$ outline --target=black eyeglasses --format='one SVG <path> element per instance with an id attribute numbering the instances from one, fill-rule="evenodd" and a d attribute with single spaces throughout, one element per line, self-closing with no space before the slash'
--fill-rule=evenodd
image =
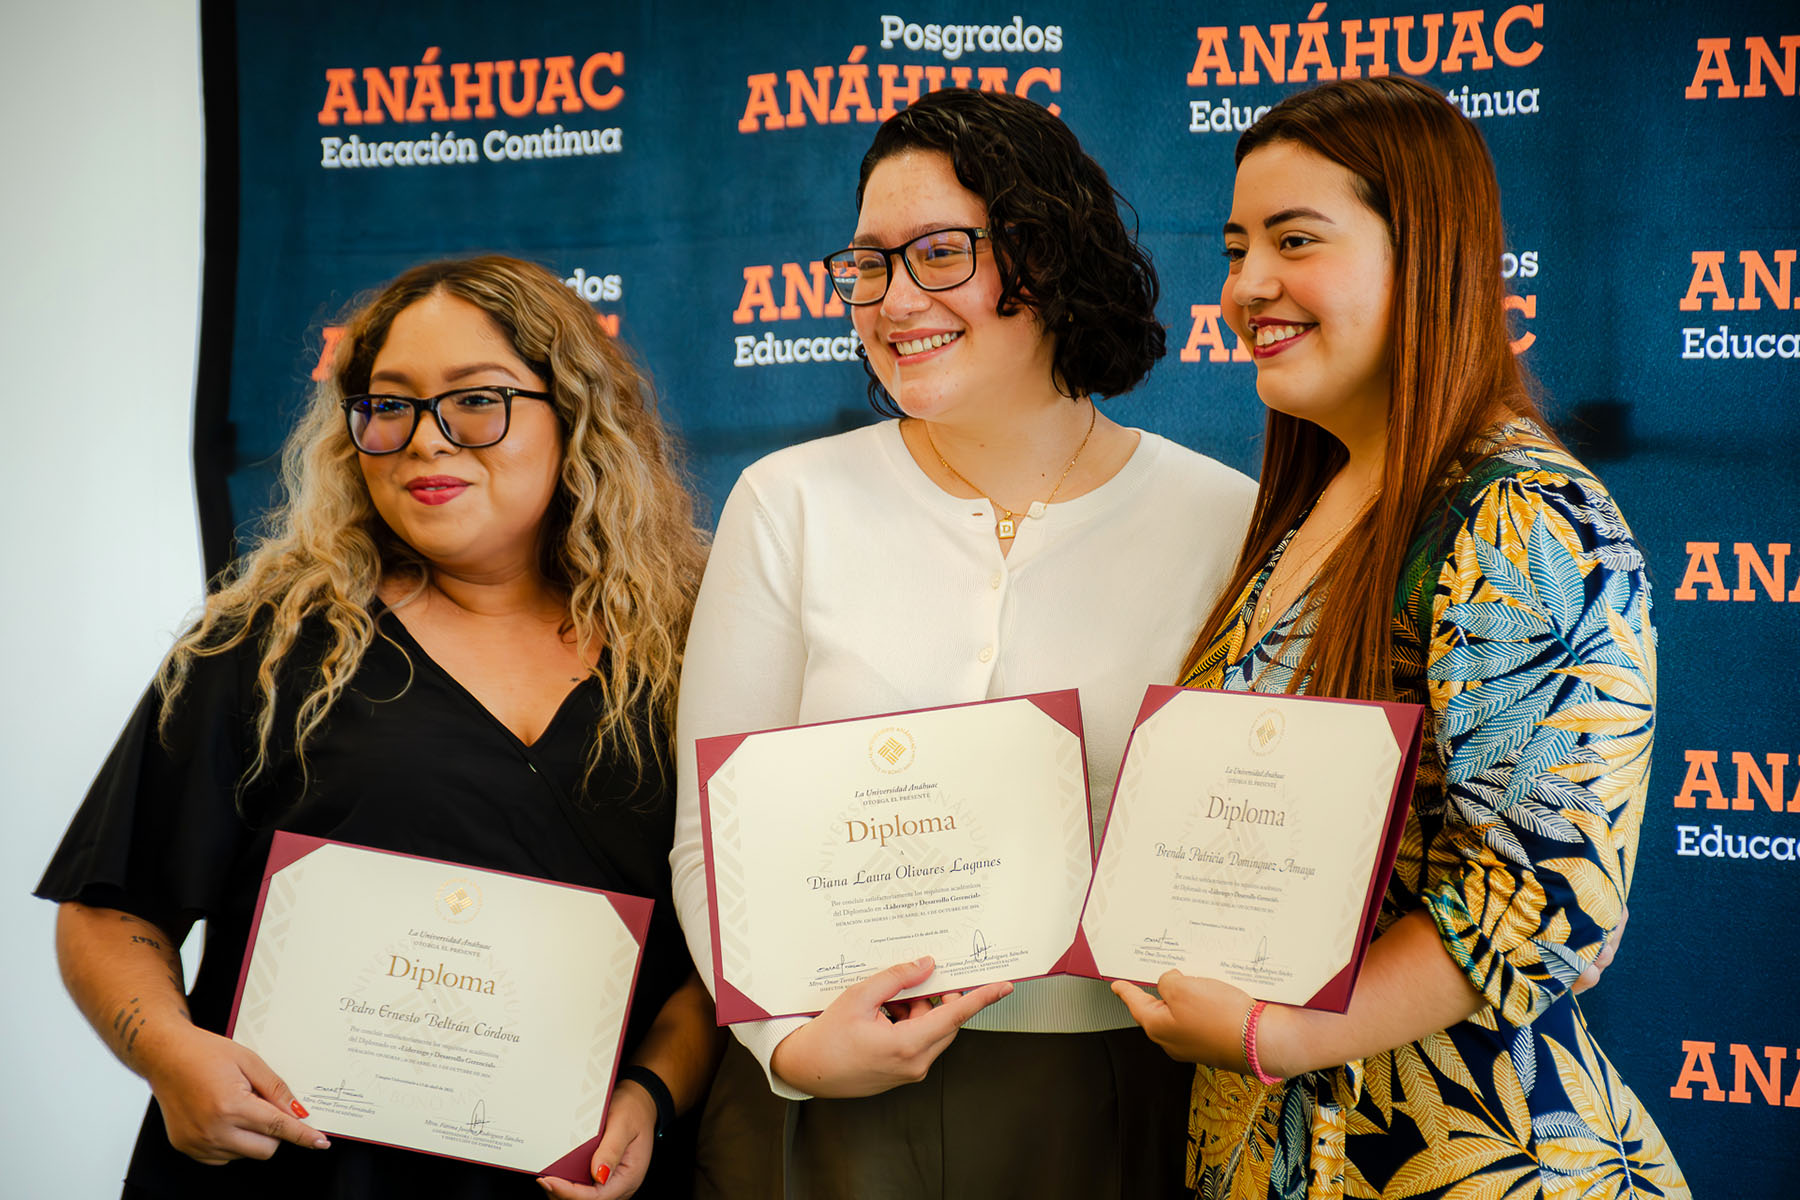
<path id="1" fill-rule="evenodd" d="M 871 246 L 854 246 L 827 256 L 821 260 L 839 297 L 847 304 L 858 306 L 874 305 L 884 298 L 892 279 L 892 258 L 898 254 L 919 289 L 930 292 L 950 290 L 970 280 L 976 271 L 976 242 L 989 236 L 986 228 L 951 227 L 931 231 L 903 245 L 885 249 Z"/>
<path id="2" fill-rule="evenodd" d="M 552 394 L 507 386 L 485 386 L 452 390 L 428 399 L 381 394 L 348 395 L 342 402 L 350 435 L 357 449 L 370 456 L 397 453 L 409 444 L 424 412 L 431 412 L 447 441 L 464 448 L 483 448 L 500 442 L 509 431 L 511 400 L 522 397 L 550 402 Z"/>

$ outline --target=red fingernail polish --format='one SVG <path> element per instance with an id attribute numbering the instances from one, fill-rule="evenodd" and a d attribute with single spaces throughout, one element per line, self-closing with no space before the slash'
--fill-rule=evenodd
<path id="1" fill-rule="evenodd" d="M 603 1164 L 597 1168 L 595 1175 L 597 1183 L 604 1185 L 607 1181 L 610 1175 L 610 1166 Z"/>
<path id="2" fill-rule="evenodd" d="M 297 1118 L 305 1119 L 309 1116 L 308 1112 L 296 1098 L 290 1105 L 291 1110 Z"/>

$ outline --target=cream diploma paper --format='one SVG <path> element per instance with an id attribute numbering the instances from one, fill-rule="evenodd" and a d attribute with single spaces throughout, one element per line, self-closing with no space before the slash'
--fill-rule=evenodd
<path id="1" fill-rule="evenodd" d="M 923 995 L 1049 973 L 1070 947 L 1091 873 L 1091 833 L 1077 697 L 1070 691 L 700 741 L 698 749 L 713 928 L 715 988 L 721 1022 L 818 1012 L 850 984 L 895 963 L 931 954 L 938 966 L 923 986 L 901 995 Z"/>
<path id="2" fill-rule="evenodd" d="M 650 901 L 307 838 L 295 858 L 293 835 L 280 834 L 270 864 L 294 858 L 269 874 L 234 1017 L 232 1038 L 254 1050 L 284 1078 L 309 1112 L 309 1122 L 330 1133 L 539 1173 L 594 1137 L 602 1123 L 637 969 Z"/>
<path id="3" fill-rule="evenodd" d="M 1347 1001 L 1410 791 L 1409 744 L 1416 742 L 1417 706 L 1387 706 L 1257 694 L 1152 688 L 1146 708 L 1166 694 L 1166 700 L 1138 725 L 1127 748 L 1082 925 L 1099 976 L 1152 982 L 1166 970 L 1227 980 L 1261 999 L 1341 1010 Z"/>

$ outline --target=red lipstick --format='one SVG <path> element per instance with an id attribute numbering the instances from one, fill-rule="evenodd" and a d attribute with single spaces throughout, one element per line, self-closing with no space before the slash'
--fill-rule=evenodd
<path id="1" fill-rule="evenodd" d="M 447 503 L 468 488 L 468 482 L 452 476 L 436 475 L 409 480 L 404 486 L 410 495 L 421 503 L 434 506 Z"/>
<path id="2" fill-rule="evenodd" d="M 1256 359 L 1266 359 L 1280 354 L 1305 340 L 1316 327 L 1314 323 L 1267 318 L 1256 318 L 1249 321 L 1251 350 Z M 1298 328 L 1300 332 L 1290 337 L 1265 345 L 1258 344 L 1257 335 L 1260 329 L 1269 326 L 1282 326 Z"/>

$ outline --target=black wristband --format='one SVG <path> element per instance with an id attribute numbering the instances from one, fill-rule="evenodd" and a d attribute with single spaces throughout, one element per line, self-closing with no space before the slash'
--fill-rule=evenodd
<path id="1" fill-rule="evenodd" d="M 653 1100 L 657 1115 L 654 1133 L 657 1138 L 662 1137 L 675 1118 L 676 1112 L 673 1097 L 666 1085 L 656 1073 L 647 1067 L 637 1064 L 630 1064 L 621 1068 L 617 1075 L 617 1082 L 632 1081 L 643 1087 Z"/>

